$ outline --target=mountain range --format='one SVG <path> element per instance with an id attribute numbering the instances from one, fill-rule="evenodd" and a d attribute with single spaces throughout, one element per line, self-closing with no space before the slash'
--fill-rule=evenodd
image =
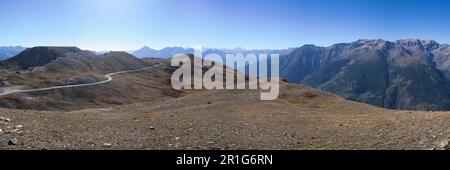
<path id="1" fill-rule="evenodd" d="M 203 51 L 204 56 L 213 53 L 218 54 L 223 57 L 228 53 L 241 53 L 245 55 L 249 53 L 276 53 L 281 54 L 280 63 L 280 75 L 284 78 L 293 83 L 301 84 L 339 95 L 351 100 L 362 102 L 381 107 L 396 109 L 427 110 L 450 110 L 450 45 L 442 44 L 432 40 L 406 39 L 394 41 L 388 41 L 380 39 L 362 39 L 349 43 L 341 43 L 326 47 L 311 45 L 305 45 L 301 47 L 282 50 L 248 50 L 239 48 L 233 49 L 220 49 L 208 48 Z M 124 52 L 106 52 L 98 53 L 79 49 L 75 47 L 35 47 L 24 50 L 15 56 L 1 62 L 3 68 L 23 70 L 45 66 L 45 70 L 52 70 L 56 72 L 60 70 L 72 70 L 72 72 L 83 71 L 93 73 L 104 73 L 135 68 L 144 66 L 141 61 L 136 60 L 134 56 L 141 58 L 146 57 L 167 59 L 178 53 L 193 54 L 193 48 L 169 47 L 160 50 L 144 47 L 139 50 L 135 51 L 131 55 Z M 112 61 L 110 56 L 121 56 Z"/>
<path id="2" fill-rule="evenodd" d="M 140 49 L 132 52 L 133 55 L 140 58 L 148 57 L 153 58 L 160 58 L 165 59 L 170 58 L 177 54 L 191 54 L 195 53 L 193 48 L 171 47 L 167 47 L 160 50 L 156 50 L 146 46 L 145 46 Z M 225 55 L 228 54 L 237 54 L 239 53 L 245 55 L 250 54 L 250 53 L 258 55 L 259 54 L 269 54 L 273 53 L 282 55 L 286 55 L 293 51 L 296 48 L 291 48 L 279 50 L 271 50 L 267 49 L 257 50 L 249 50 L 241 48 L 229 49 L 204 48 L 203 51 L 203 58 L 207 55 L 212 53 L 220 55 L 221 57 L 225 59 Z"/>
<path id="3" fill-rule="evenodd" d="M 135 56 L 141 58 L 145 57 L 160 58 L 170 58 L 177 54 L 181 54 L 179 53 L 186 54 L 193 54 L 194 52 L 195 51 L 191 48 L 173 47 L 167 47 L 160 50 L 156 50 L 145 46 L 140 49 L 133 52 L 131 53 Z"/>
<path id="4" fill-rule="evenodd" d="M 0 60 L 4 60 L 14 56 L 18 54 L 27 48 L 20 46 L 3 46 L 5 47 L 0 47 Z"/>
<path id="5" fill-rule="evenodd" d="M 306 45 L 296 49 L 289 54 L 280 58 L 280 75 L 291 82 L 299 83 L 343 96 L 349 99 L 387 108 L 400 109 L 429 110 L 450 110 L 450 45 L 442 44 L 432 40 L 406 39 L 393 42 L 378 39 L 376 40 L 360 40 L 350 43 L 341 43 L 326 47 L 320 47 L 312 45 Z"/>

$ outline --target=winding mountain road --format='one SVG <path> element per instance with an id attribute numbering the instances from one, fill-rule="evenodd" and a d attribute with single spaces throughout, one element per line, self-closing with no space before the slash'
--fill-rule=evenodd
<path id="1" fill-rule="evenodd" d="M 44 91 L 56 89 L 70 88 L 79 87 L 83 87 L 97 85 L 107 83 L 113 80 L 112 76 L 119 74 L 123 74 L 128 73 L 141 71 L 153 68 L 159 67 L 159 65 L 154 65 L 156 66 L 152 66 L 139 69 L 124 71 L 120 71 L 103 75 L 108 79 L 103 81 L 98 82 L 81 84 L 69 85 L 58 86 L 50 87 L 35 89 L 31 89 L 23 90 L 15 88 L 7 88 L 1 89 L 4 91 L 0 93 L 0 96 L 3 96 L 11 94 L 22 93 L 31 92 Z"/>

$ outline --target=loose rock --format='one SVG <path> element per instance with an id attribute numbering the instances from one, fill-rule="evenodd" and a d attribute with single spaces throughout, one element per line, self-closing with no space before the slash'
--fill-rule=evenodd
<path id="1" fill-rule="evenodd" d="M 11 121 L 11 119 L 3 117 L 0 117 L 0 121 L 9 122 Z"/>
<path id="2" fill-rule="evenodd" d="M 450 149 L 449 140 L 444 140 L 440 142 L 438 146 L 439 148 L 444 149 Z"/>
<path id="3" fill-rule="evenodd" d="M 20 134 L 23 132 L 19 129 L 14 129 L 8 132 L 12 133 Z"/>
<path id="4" fill-rule="evenodd" d="M 110 143 L 105 143 L 104 142 L 103 147 L 107 147 L 108 148 L 112 147 L 112 144 Z"/>
<path id="5" fill-rule="evenodd" d="M 15 138 L 11 139 L 10 139 L 8 143 L 8 145 L 16 145 L 17 143 L 17 139 Z"/>
<path id="6" fill-rule="evenodd" d="M 23 128 L 23 125 L 19 125 L 15 126 L 16 129 L 20 129 Z"/>

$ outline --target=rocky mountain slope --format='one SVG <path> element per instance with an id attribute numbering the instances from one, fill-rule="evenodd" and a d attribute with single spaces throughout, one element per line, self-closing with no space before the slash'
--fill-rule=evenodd
<path id="1" fill-rule="evenodd" d="M 87 51 L 83 51 L 76 47 L 34 47 L 27 49 L 15 56 L 6 60 L 5 60 L 3 64 L 9 67 L 16 67 L 20 69 L 27 69 L 38 66 L 42 66 L 58 58 L 73 57 L 92 57 L 96 55 L 91 52 Z"/>
<path id="2" fill-rule="evenodd" d="M 93 56 L 89 55 L 87 56 L 83 56 L 69 57 L 59 58 L 49 63 L 43 68 L 47 71 L 51 71 L 56 72 L 72 70 L 73 71 L 91 71 L 103 73 L 141 68 L 149 65 L 141 60 L 125 52 L 120 52 L 112 51 L 107 53 L 102 56 Z"/>
<path id="3" fill-rule="evenodd" d="M 450 104 L 450 57 L 450 49 L 448 45 L 429 40 L 406 39 L 393 42 L 378 40 L 359 40 L 355 42 L 338 44 L 328 47 L 319 47 L 312 45 L 308 45 L 298 48 L 288 55 L 282 57 L 280 63 L 280 74 L 291 82 L 303 84 L 355 100 L 387 108 L 427 110 L 450 110 Z"/>

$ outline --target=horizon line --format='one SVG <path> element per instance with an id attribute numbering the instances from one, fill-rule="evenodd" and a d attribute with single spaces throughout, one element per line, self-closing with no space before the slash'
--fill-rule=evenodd
<path id="1" fill-rule="evenodd" d="M 85 50 L 98 52 L 121 51 L 129 52 L 134 51 L 136 51 L 146 47 L 155 50 L 159 51 L 164 49 L 167 48 L 177 48 L 190 49 L 194 49 L 198 47 L 202 47 L 204 49 L 230 50 L 242 49 L 243 50 L 285 50 L 299 48 L 306 45 L 313 45 L 319 47 L 330 47 L 337 44 L 348 43 L 352 43 L 364 40 L 368 41 L 379 40 L 385 41 L 388 42 L 394 42 L 394 43 L 401 40 L 411 40 L 430 41 L 434 41 L 441 45 L 449 45 L 449 43 L 445 42 L 440 42 L 433 39 L 429 39 L 425 38 L 424 39 L 418 38 L 404 38 L 393 40 L 384 39 L 380 38 L 359 38 L 359 39 L 349 42 L 351 41 L 345 42 L 336 42 L 331 44 L 325 45 L 319 45 L 312 43 L 305 43 L 301 45 L 296 46 L 296 47 L 272 48 L 246 48 L 242 47 L 226 48 L 222 48 L 202 46 L 185 46 L 187 47 L 179 46 L 168 46 L 160 48 L 155 48 L 151 47 L 148 45 L 143 45 L 140 47 L 132 49 L 119 49 L 87 48 L 81 46 L 83 45 L 38 45 L 34 46 L 12 45 L 1 45 L 0 47 L 21 47 L 25 48 L 44 47 L 76 47 Z"/>

